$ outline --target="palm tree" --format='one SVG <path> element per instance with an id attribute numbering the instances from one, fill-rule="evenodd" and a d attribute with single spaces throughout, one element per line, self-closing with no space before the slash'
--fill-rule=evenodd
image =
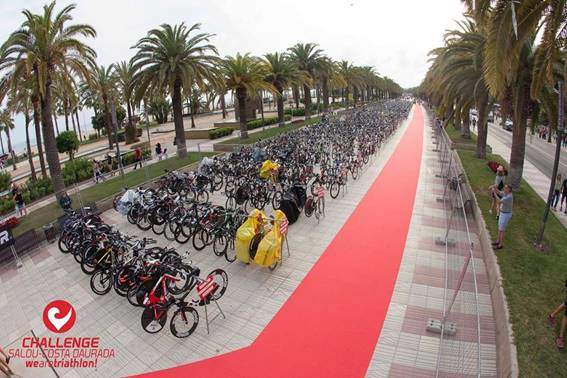
<path id="1" fill-rule="evenodd" d="M 33 161 L 33 156 L 30 139 L 29 126 L 32 120 L 31 112 L 32 106 L 31 100 L 32 96 L 30 95 L 31 89 L 30 87 L 31 83 L 30 81 L 25 82 L 21 81 L 16 84 L 17 86 L 12 91 L 8 100 L 8 108 L 15 113 L 22 113 L 24 117 L 24 121 L 26 138 L 26 148 L 30 170 L 30 175 L 32 180 L 36 180 L 37 177 Z"/>
<path id="2" fill-rule="evenodd" d="M 319 49 L 317 44 L 311 43 L 301 44 L 303 43 L 297 43 L 297 44 L 289 48 L 292 57 L 296 63 L 299 69 L 307 73 L 312 80 L 313 80 L 317 69 L 324 63 L 325 59 L 323 54 L 323 50 Z M 311 112 L 311 86 L 309 82 L 304 82 L 303 85 L 305 104 L 305 112 L 306 118 L 310 118 Z"/>
<path id="3" fill-rule="evenodd" d="M 251 56 L 248 53 L 244 55 L 237 53 L 235 57 L 228 56 L 222 62 L 222 72 L 225 78 L 225 85 L 228 90 L 232 90 L 236 93 L 236 97 L 238 101 L 239 119 L 241 135 L 242 140 L 248 138 L 246 111 L 246 100 L 250 97 L 255 97 L 256 93 L 261 90 L 267 90 L 277 94 L 277 89 L 271 84 L 265 81 L 268 72 L 266 66 L 262 60 Z"/>
<path id="4" fill-rule="evenodd" d="M 99 98 L 103 107 L 103 110 L 105 118 L 105 127 L 109 145 L 109 149 L 113 148 L 114 135 L 113 134 L 113 127 L 111 117 L 111 104 L 115 102 L 117 95 L 115 88 L 116 86 L 116 77 L 113 72 L 113 66 L 106 67 L 104 66 L 94 66 L 89 80 L 83 84 L 89 85 L 91 89 Z"/>
<path id="5" fill-rule="evenodd" d="M 125 133 L 125 140 L 126 144 L 134 143 L 137 139 L 136 132 L 132 119 L 132 103 L 134 91 L 134 75 L 135 73 L 132 62 L 123 61 L 114 65 L 114 72 L 116 76 L 116 82 L 119 87 L 121 96 L 126 105 L 127 113 L 127 121 Z"/>
<path id="6" fill-rule="evenodd" d="M 268 83 L 272 84 L 277 91 L 275 95 L 277 99 L 278 122 L 283 126 L 284 120 L 284 114 L 283 91 L 292 85 L 300 85 L 309 80 L 306 74 L 302 71 L 300 71 L 294 61 L 287 55 L 275 52 L 277 53 L 265 54 L 264 59 L 267 75 L 265 79 Z"/>
<path id="7" fill-rule="evenodd" d="M 484 68 L 486 81 L 491 94 L 502 102 L 510 104 L 502 107 L 511 109 L 513 121 L 513 127 L 509 174 L 511 186 L 516 189 L 520 186 L 523 170 L 525 151 L 525 139 L 527 126 L 532 124 L 534 113 L 535 103 L 531 93 L 534 65 L 534 42 L 544 16 L 549 10 L 550 5 L 554 1 L 522 2 L 516 4 L 515 9 L 517 17 L 517 36 L 512 21 L 512 6 L 509 1 L 499 0 L 494 3 L 487 29 Z M 561 17 L 562 13 L 557 12 L 557 16 Z"/>
<path id="8" fill-rule="evenodd" d="M 16 166 L 16 155 L 12 147 L 11 136 L 10 131 L 15 128 L 14 120 L 11 116 L 10 110 L 7 108 L 0 112 L 0 130 L 5 132 L 7 137 L 7 143 L 8 151 L 12 159 L 13 170 L 15 171 L 17 167 Z"/>
<path id="9" fill-rule="evenodd" d="M 138 51 L 133 59 L 133 71 L 141 71 L 135 75 L 135 80 L 138 88 L 137 93 L 137 98 L 142 99 L 149 87 L 158 88 L 171 94 L 176 135 L 177 154 L 181 159 L 187 155 L 184 130 L 182 94 L 183 90 L 189 90 L 194 85 L 204 87 L 206 81 L 215 82 L 218 78 L 218 73 L 215 67 L 219 61 L 216 47 L 208 43 L 212 35 L 205 33 L 193 34 L 200 29 L 200 23 L 189 27 L 182 23 L 174 26 L 164 24 L 158 29 L 153 29 L 134 46 Z"/>
<path id="10" fill-rule="evenodd" d="M 96 32 L 91 26 L 83 24 L 75 24 L 69 25 L 75 5 L 68 5 L 55 14 L 55 2 L 44 6 L 42 14 L 34 14 L 28 10 L 23 11 L 25 20 L 20 29 L 11 34 L 4 46 L 5 55 L 11 57 L 10 63 L 2 68 L 10 65 L 14 66 L 16 73 L 18 65 L 25 64 L 32 73 L 37 85 L 46 155 L 55 193 L 58 197 L 64 189 L 64 184 L 61 172 L 61 168 L 53 128 L 53 108 L 51 88 L 57 71 L 63 71 L 64 64 L 70 72 L 78 76 L 88 76 L 88 63 L 94 64 L 95 52 L 80 40 L 80 37 L 96 37 Z"/>

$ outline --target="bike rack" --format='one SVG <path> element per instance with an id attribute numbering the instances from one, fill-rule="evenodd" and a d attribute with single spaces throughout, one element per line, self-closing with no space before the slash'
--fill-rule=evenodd
<path id="1" fill-rule="evenodd" d="M 225 319 L 227 318 L 226 317 L 219 304 L 217 300 L 207 300 L 205 301 L 204 302 L 205 316 L 206 322 L 207 334 L 210 334 L 210 323 L 211 323 L 220 316 L 221 316 Z M 209 320 L 207 305 L 208 302 L 214 302 L 219 311 L 213 318 Z"/>

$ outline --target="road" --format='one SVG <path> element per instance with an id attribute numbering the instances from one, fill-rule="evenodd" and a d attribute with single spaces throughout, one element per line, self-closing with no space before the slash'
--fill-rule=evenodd
<path id="1" fill-rule="evenodd" d="M 528 130 L 528 135 L 526 138 L 526 145 L 525 158 L 543 173 L 546 177 L 551 178 L 556 147 L 555 143 L 550 143 L 539 138 L 535 134 L 531 139 Z M 501 128 L 499 125 L 489 124 L 489 136 L 493 137 L 510 148 L 512 143 L 512 133 Z M 562 150 L 559 168 L 559 172 L 565 177 L 567 177 L 567 149 L 563 148 Z M 509 155 L 504 158 L 508 159 Z"/>

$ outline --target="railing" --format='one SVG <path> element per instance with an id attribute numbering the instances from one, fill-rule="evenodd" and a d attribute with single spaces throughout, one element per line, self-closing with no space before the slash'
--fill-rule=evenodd
<path id="1" fill-rule="evenodd" d="M 446 221 L 445 234 L 437 237 L 436 244 L 445 246 L 444 272 L 444 293 L 441 319 L 429 319 L 427 330 L 440 333 L 439 351 L 436 366 L 436 376 L 482 376 L 481 345 L 481 331 L 478 289 L 474 253 L 474 246 L 469 226 L 474 224 L 472 211 L 467 211 L 470 199 L 464 185 L 465 176 L 458 163 L 456 152 L 452 150 L 451 143 L 440 122 L 433 121 L 434 139 L 439 160 L 439 169 L 437 177 L 443 179 L 444 184 L 443 195 L 436 200 L 443 203 Z"/>

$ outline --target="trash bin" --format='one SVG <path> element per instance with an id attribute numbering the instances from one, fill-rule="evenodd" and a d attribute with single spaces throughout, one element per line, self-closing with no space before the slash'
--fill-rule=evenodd
<path id="1" fill-rule="evenodd" d="M 43 226 L 43 230 L 45 235 L 46 240 L 50 243 L 51 243 L 55 242 L 57 238 L 57 234 L 56 229 L 53 222 L 48 224 Z"/>

